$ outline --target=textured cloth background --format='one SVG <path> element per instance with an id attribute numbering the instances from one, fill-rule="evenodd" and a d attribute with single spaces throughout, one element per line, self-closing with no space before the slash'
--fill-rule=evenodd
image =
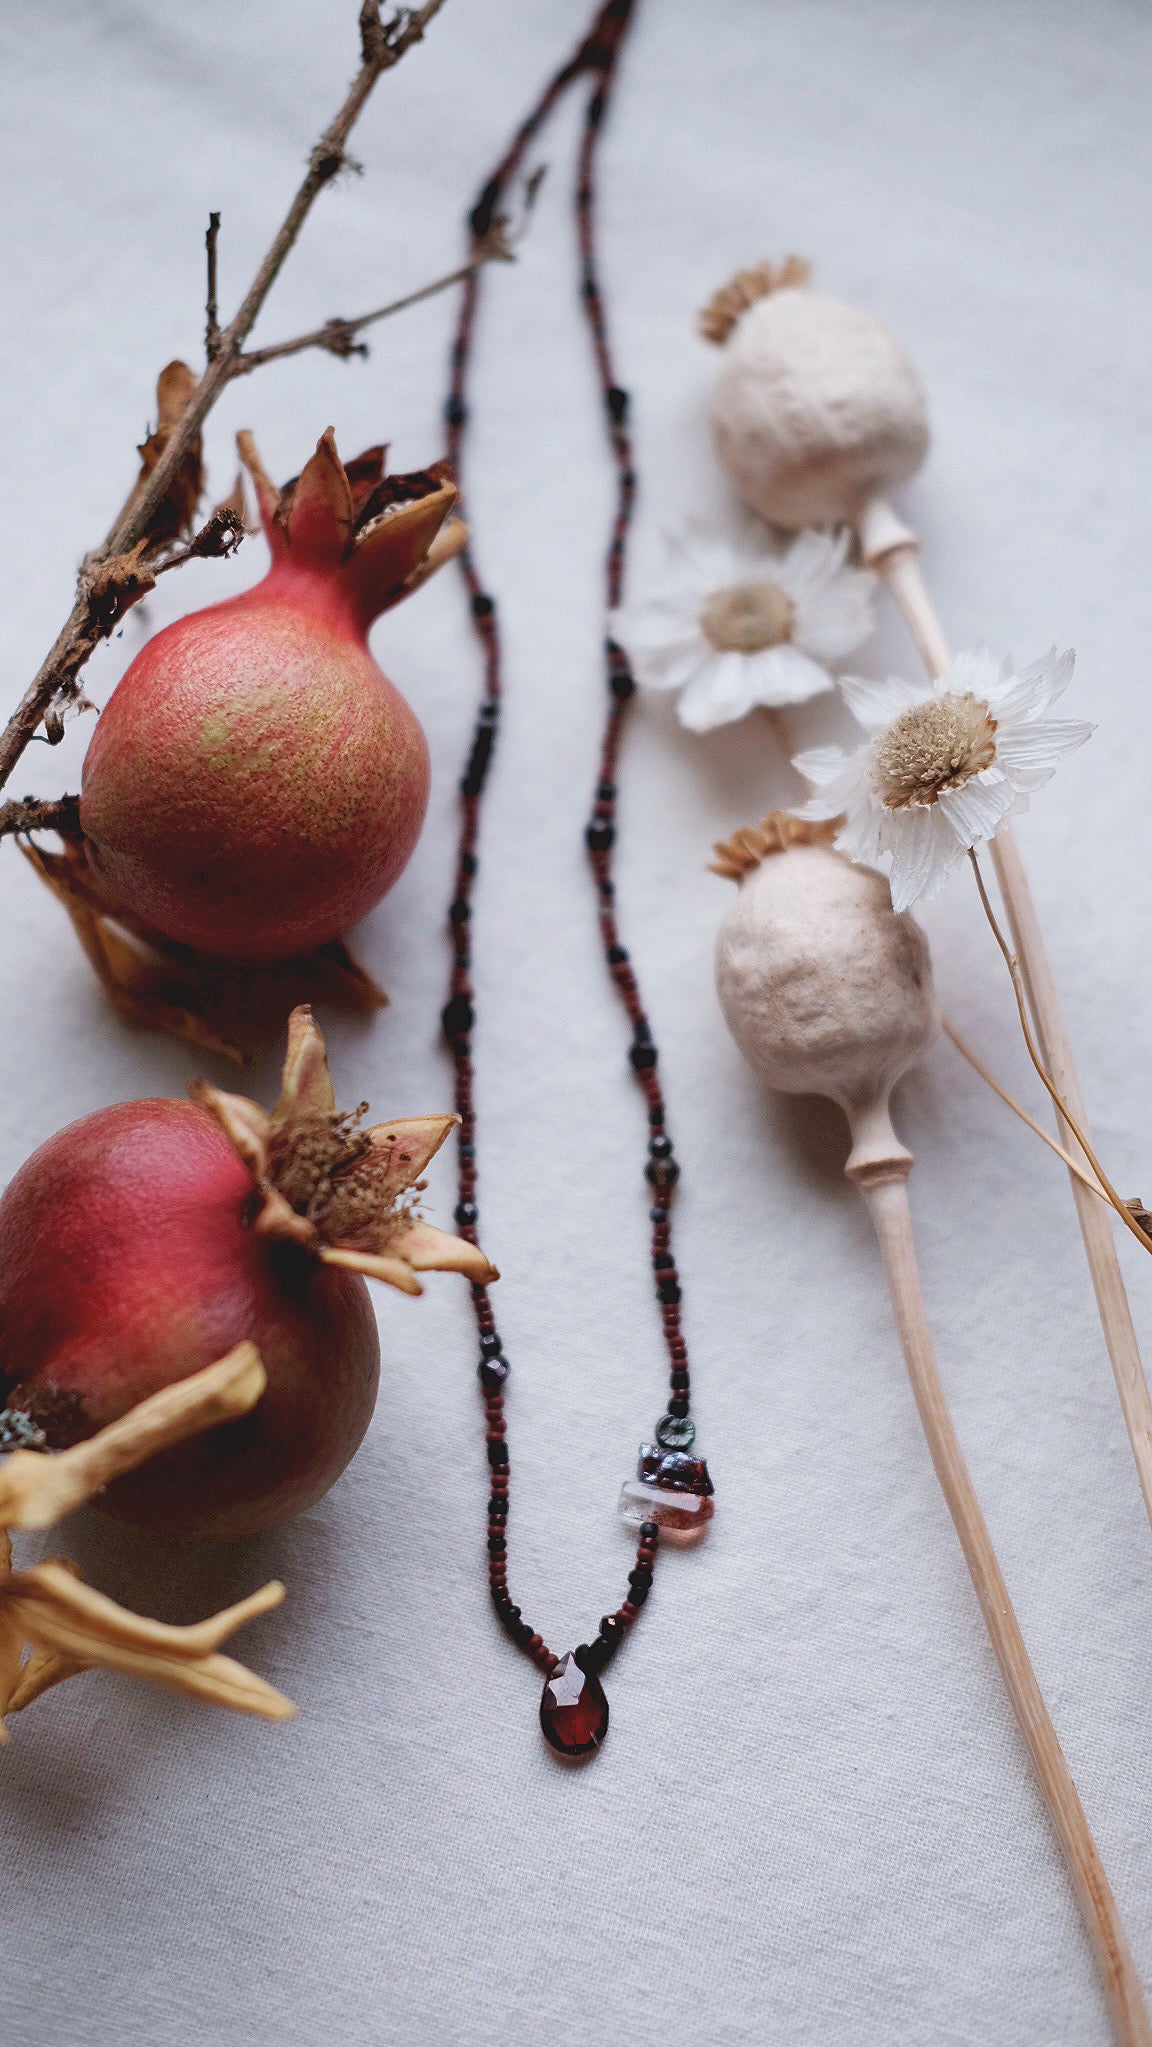
<path id="1" fill-rule="evenodd" d="M 727 888 L 703 870 L 711 839 L 795 793 L 768 719 L 699 742 L 653 701 L 637 707 L 623 769 L 620 911 L 649 996 L 685 1178 L 676 1220 L 702 1437 L 719 1489 L 708 1547 L 664 1560 L 643 1624 L 611 1672 L 612 1737 L 587 1770 L 558 1768 L 536 1729 L 537 1680 L 490 1619 L 482 1563 L 484 1467 L 465 1286 L 433 1279 L 423 1303 L 377 1293 L 385 1358 L 379 1413 L 354 1467 L 314 1513 L 258 1543 L 186 1555 L 83 1516 L 63 1536 L 99 1584 L 166 1617 L 193 1618 L 277 1572 L 290 1596 L 238 1649 L 301 1704 L 299 1721 L 274 1730 L 97 1674 L 37 1704 L 0 1759 L 5 2047 L 573 2047 L 595 2038 L 641 2047 L 973 2047 L 1104 2042 L 1108 2031 L 1090 1959 L 918 1430 L 863 1209 L 841 1176 L 845 1133 L 831 1109 L 763 1101 L 719 1022 L 710 955 Z M 932 460 L 909 498 L 949 634 L 1031 657 L 1056 639 L 1080 650 L 1072 714 L 1099 721 L 1023 833 L 1103 1152 L 1124 1192 L 1152 1195 L 1148 929 L 1150 302 L 1146 243 L 1152 19 L 1131 0 L 934 0 L 645 0 L 603 152 L 605 266 L 622 378 L 634 390 L 643 492 L 634 588 L 666 520 L 722 501 L 701 419 L 713 356 L 693 335 L 693 309 L 736 266 L 793 248 L 902 335 L 925 373 L 937 432 Z M 510 698 L 485 826 L 478 914 L 483 1243 L 504 1269 L 497 1306 L 513 1361 L 514 1593 L 558 1650 L 585 1638 L 620 1595 L 631 1556 L 614 1497 L 661 1405 L 662 1368 L 646 1261 L 643 1115 L 599 953 L 581 843 L 600 715 L 598 575 L 611 487 L 570 256 L 571 109 L 542 145 L 552 168 L 521 263 L 491 276 L 481 327 L 470 493 L 481 559 L 504 609 Z M 200 345 L 204 223 L 220 207 L 223 305 L 232 307 L 355 63 L 353 0 L 8 2 L 3 11 L 3 699 L 13 702 L 65 615 L 75 565 L 123 495 L 160 364 Z M 1061 1172 L 942 1044 L 901 1095 L 928 1296 L 959 1428 L 1036 1664 L 1147 1980 L 1152 1981 L 1152 1553 Z M 458 258 L 462 210 L 527 99 L 582 28 L 588 0 L 451 0 L 425 46 L 380 86 L 353 142 L 366 172 L 323 197 L 256 336 L 265 342 L 420 284 Z M 426 723 L 435 767 L 429 825 L 409 871 L 357 940 L 393 1000 L 378 1022 L 328 1025 L 341 1098 L 389 1113 L 447 1106 L 451 1077 L 437 1039 L 456 782 L 473 712 L 478 662 L 451 574 L 379 626 L 375 647 Z M 113 1020 L 57 911 L 10 846 L 2 852 L 0 1175 L 70 1117 L 134 1094 L 180 1092 L 205 1061 Z M 213 489 L 231 484 L 233 430 L 251 424 L 274 476 L 291 475 L 329 420 L 345 452 L 386 437 L 401 468 L 436 454 L 450 304 L 438 301 L 381 328 L 367 365 L 309 356 L 233 389 L 207 434 Z M 1034 1102 L 1002 969 L 961 876 L 927 917 L 947 1008 L 1008 1081 Z M 262 573 L 262 541 L 170 579 L 88 671 L 98 701 L 149 629 Z M 28 751 L 12 793 L 75 787 L 88 724 Z M 1152 1269 L 1124 1243 L 1138 1324 L 1152 1329 Z M 870 671 L 913 657 L 891 620 L 866 655 Z M 827 737 L 834 717 L 793 713 L 795 743 Z M 451 1167 L 438 1164 L 430 1206 L 449 1220 Z"/>

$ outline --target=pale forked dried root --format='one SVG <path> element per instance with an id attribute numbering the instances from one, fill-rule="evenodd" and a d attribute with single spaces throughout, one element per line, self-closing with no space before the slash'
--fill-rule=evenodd
<path id="1" fill-rule="evenodd" d="M 289 1700 L 241 1664 L 219 1653 L 221 1644 L 242 1624 L 281 1603 L 285 1588 L 275 1580 L 203 1622 L 177 1627 L 133 1614 L 82 1582 L 73 1564 L 58 1557 L 24 1571 L 12 1571 L 8 1528 L 43 1529 L 85 1502 L 119 1476 L 189 1436 L 248 1412 L 258 1402 L 267 1381 L 259 1355 L 252 1343 L 244 1343 L 200 1372 L 159 1392 L 84 1443 L 54 1455 L 16 1449 L 0 1467 L 0 1738 L 4 1738 L 2 1720 L 67 1678 L 95 1666 L 137 1676 L 181 1693 L 270 1719 L 288 1719 L 296 1711 Z M 24 1644 L 32 1653 L 21 1662 Z"/>
<path id="2" fill-rule="evenodd" d="M 709 870 L 727 879 L 740 880 L 772 855 L 784 852 L 795 846 L 830 845 L 836 836 L 842 819 L 816 821 L 803 819 L 789 812 L 777 810 L 765 817 L 758 826 L 739 829 L 727 840 L 714 844 L 715 860 L 709 864 Z"/>
<path id="3" fill-rule="evenodd" d="M 781 289 L 807 287 L 811 280 L 811 267 L 806 260 L 791 253 L 778 263 L 767 260 L 737 273 L 713 295 L 698 315 L 698 330 L 704 339 L 718 346 L 724 342 L 743 313 L 757 301 Z"/>

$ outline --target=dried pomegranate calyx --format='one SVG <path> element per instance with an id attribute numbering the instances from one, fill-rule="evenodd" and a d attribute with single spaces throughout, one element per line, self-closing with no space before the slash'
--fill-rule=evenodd
<path id="1" fill-rule="evenodd" d="M 308 1006 L 300 1005 L 291 1014 L 280 1098 L 271 1115 L 249 1099 L 197 1081 L 189 1090 L 194 1101 L 216 1119 L 249 1171 L 259 1199 L 252 1227 L 262 1233 L 294 1241 L 326 1262 L 376 1277 L 412 1295 L 423 1291 L 416 1273 L 427 1270 L 455 1270 L 484 1285 L 499 1275 L 477 1246 L 425 1223 L 418 1208 L 424 1170 L 459 1119 L 450 1114 L 408 1118 L 363 1129 L 364 1104 L 352 1112 L 337 1111 L 323 1038 Z"/>

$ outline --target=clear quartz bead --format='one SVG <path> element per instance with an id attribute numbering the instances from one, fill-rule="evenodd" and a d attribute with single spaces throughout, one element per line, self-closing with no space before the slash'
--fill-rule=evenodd
<path id="1" fill-rule="evenodd" d="M 664 1488 L 629 1478 L 622 1486 L 617 1507 L 621 1518 L 628 1526 L 638 1527 L 648 1520 L 655 1523 L 669 1542 L 682 1543 L 697 1540 L 714 1514 L 714 1502 L 711 1496 Z"/>

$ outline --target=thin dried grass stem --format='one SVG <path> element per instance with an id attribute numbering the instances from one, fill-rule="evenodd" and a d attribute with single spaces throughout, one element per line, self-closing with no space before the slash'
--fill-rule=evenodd
<path id="1" fill-rule="evenodd" d="M 876 1229 L 912 1390 L 937 1477 L 949 1509 L 1009 1697 L 1061 1847 L 1101 1977 L 1117 2039 L 1122 2047 L 1152 2047 L 1152 2027 L 1126 1936 L 1098 1850 L 1031 1662 L 947 1405 L 927 1319 L 917 1263 L 905 1163 L 895 1163 L 890 1173 L 862 1175 L 858 1183 Z"/>
<path id="2" fill-rule="evenodd" d="M 968 1064 L 1009 1109 L 1062 1161 L 1070 1173 L 1078 1179 L 1088 1191 L 1110 1206 L 1108 1197 L 1098 1182 L 1087 1174 L 1075 1159 L 1001 1083 L 947 1018 L 941 1017 L 941 1030 Z"/>

